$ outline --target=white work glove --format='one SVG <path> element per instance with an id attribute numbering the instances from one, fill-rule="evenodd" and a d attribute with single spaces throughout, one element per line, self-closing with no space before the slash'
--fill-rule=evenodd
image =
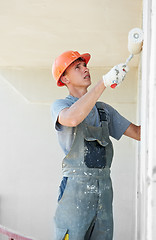
<path id="1" fill-rule="evenodd" d="M 103 80 L 105 87 L 111 86 L 109 87 L 116 88 L 114 87 L 119 86 L 124 79 L 126 75 L 126 74 L 128 71 L 129 70 L 127 65 L 123 63 L 119 64 L 113 67 L 107 74 L 103 75 Z"/>

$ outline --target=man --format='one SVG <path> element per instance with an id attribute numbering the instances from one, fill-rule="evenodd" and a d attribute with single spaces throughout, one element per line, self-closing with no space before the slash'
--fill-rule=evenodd
<path id="1" fill-rule="evenodd" d="M 63 178 L 60 187 L 60 194 L 58 198 L 58 205 L 56 210 L 55 219 L 56 235 L 54 240 L 61 240 L 65 239 L 76 240 L 112 240 L 113 236 L 113 226 L 112 203 L 113 195 L 110 174 L 110 169 L 113 156 L 113 147 L 109 135 L 119 140 L 123 134 L 140 141 L 140 126 L 137 126 L 130 122 L 122 116 L 113 108 L 107 104 L 97 101 L 107 87 L 115 87 L 121 84 L 128 70 L 126 65 L 120 64 L 111 69 L 91 90 L 87 90 L 91 83 L 91 78 L 87 64 L 90 58 L 90 54 L 81 54 L 76 51 L 67 51 L 59 56 L 55 61 L 52 68 L 53 75 L 57 82 L 58 87 L 66 85 L 70 94 L 64 99 L 56 100 L 53 104 L 51 109 L 54 122 L 58 135 L 59 142 L 65 154 L 62 165 Z"/>

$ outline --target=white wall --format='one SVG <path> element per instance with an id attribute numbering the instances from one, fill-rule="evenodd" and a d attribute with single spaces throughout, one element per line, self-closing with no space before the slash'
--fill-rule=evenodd
<path id="1" fill-rule="evenodd" d="M 59 169 L 60 165 L 57 156 L 59 151 L 57 141 L 54 136 L 54 132 L 52 127 L 50 115 L 50 109 L 49 105 L 41 104 L 32 104 L 25 100 L 21 94 L 18 94 L 7 81 L 8 79 L 4 78 L 4 70 L 3 73 L 3 77 L 0 81 L 0 107 L 1 111 L 0 126 L 0 141 L 1 145 L 0 156 L 0 167 L 1 171 L 0 178 L 0 220 L 3 225 L 27 235 L 31 235 L 37 239 L 49 239 L 52 234 L 52 218 L 54 206 L 56 202 L 57 187 L 56 187 L 59 176 Z M 36 89 L 38 88 L 41 92 L 47 82 L 49 72 L 44 70 L 42 76 L 40 71 L 38 75 L 36 73 L 36 79 L 34 79 L 34 71 L 31 69 L 33 77 L 29 76 L 32 80 L 32 84 L 27 87 L 27 91 L 31 91 L 32 99 L 37 91 L 32 91 L 33 85 L 33 81 L 36 81 Z M 24 84 L 23 80 L 26 72 L 20 70 L 20 74 L 19 85 Z M 44 83 L 40 84 L 37 78 L 39 74 Z M 9 71 L 5 71 L 11 79 L 13 73 L 8 70 Z M 19 72 L 18 70 L 16 75 L 18 76 Z"/>
<path id="2" fill-rule="evenodd" d="M 57 88 L 51 77 L 51 71 L 48 69 L 0 69 L 0 109 L 1 113 L 0 122 L 0 170 L 0 223 L 24 234 L 32 236 L 39 240 L 53 240 L 53 215 L 55 211 L 58 187 L 61 177 L 61 162 L 63 155 L 57 141 L 56 133 L 54 132 L 50 114 L 50 103 L 57 98 L 64 97 L 67 93 L 66 88 Z M 136 149 L 137 143 L 133 140 L 124 137 L 119 141 L 113 140 L 115 151 L 114 161 L 112 167 L 112 176 L 114 188 L 114 204 L 115 234 L 114 239 L 127 240 L 134 239 L 135 233 L 135 219 L 136 191 Z M 100 99 L 115 107 L 118 111 L 130 120 L 137 123 L 136 117 L 137 107 L 137 68 L 132 68 L 124 82 L 118 89 L 112 90 L 107 89 Z M 108 69 L 96 68 L 91 68 L 92 78 L 98 80 L 104 72 L 108 72 Z"/>

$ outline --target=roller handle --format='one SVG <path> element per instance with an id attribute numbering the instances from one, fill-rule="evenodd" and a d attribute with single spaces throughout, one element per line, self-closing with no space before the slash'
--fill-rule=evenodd
<path id="1" fill-rule="evenodd" d="M 134 57 L 134 54 L 130 54 L 128 58 L 126 60 L 125 64 L 127 65 L 130 60 Z"/>

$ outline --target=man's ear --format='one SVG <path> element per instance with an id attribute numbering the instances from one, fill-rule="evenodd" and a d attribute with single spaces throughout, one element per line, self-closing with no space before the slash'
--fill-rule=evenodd
<path id="1" fill-rule="evenodd" d="M 62 75 L 60 79 L 65 85 L 69 83 L 69 81 L 66 75 Z"/>

